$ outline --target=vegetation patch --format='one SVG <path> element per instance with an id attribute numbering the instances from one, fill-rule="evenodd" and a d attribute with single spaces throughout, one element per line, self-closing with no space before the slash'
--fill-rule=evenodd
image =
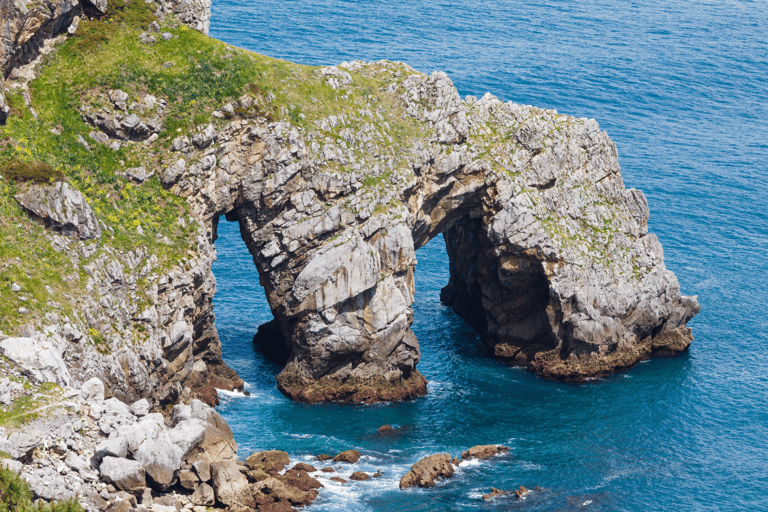
<path id="1" fill-rule="evenodd" d="M 64 173 L 59 170 L 54 169 L 46 163 L 39 161 L 35 161 L 27 162 L 16 158 L 4 164 L 1 171 L 4 177 L 8 179 L 23 182 L 27 181 L 41 183 L 58 181 L 64 179 Z"/>
<path id="2" fill-rule="evenodd" d="M 49 503 L 51 504 L 39 503 L 36 504 L 32 502 L 33 493 L 28 483 L 21 478 L 18 474 L 13 471 L 5 469 L 0 469 L 0 512 L 84 512 L 83 507 L 73 499 Z"/>

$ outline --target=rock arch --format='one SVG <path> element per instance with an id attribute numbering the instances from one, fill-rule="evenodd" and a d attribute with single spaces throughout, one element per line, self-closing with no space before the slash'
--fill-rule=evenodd
<path id="1" fill-rule="evenodd" d="M 219 214 L 237 221 L 291 356 L 278 378 L 278 388 L 292 399 L 307 402 L 341 400 L 360 402 L 406 399 L 426 393 L 426 381 L 416 368 L 420 355 L 418 342 L 410 328 L 413 318 L 415 250 L 440 233 L 445 235 L 450 261 L 450 280 L 441 298 L 480 332 L 493 355 L 552 379 L 582 380 L 619 370 L 653 354 L 673 354 L 687 348 L 693 336 L 685 323 L 700 310 L 695 298 L 682 296 L 675 276 L 664 267 L 662 248 L 654 235 L 647 233 L 648 205 L 641 192 L 623 187 L 615 145 L 593 120 L 576 119 L 550 111 L 500 101 L 490 95 L 462 100 L 445 73 L 422 75 L 397 63 L 352 64 L 359 71 L 374 67 L 404 69 L 386 91 L 399 102 L 402 114 L 416 120 L 422 133 L 412 138 L 404 166 L 378 154 L 376 163 L 342 172 L 334 144 L 286 122 L 233 121 L 221 130 L 202 129 L 194 146 L 205 149 L 206 137 L 216 143 L 200 154 L 188 145 L 192 166 L 170 165 L 163 182 L 189 199 L 198 217 L 209 226 L 209 244 L 214 238 Z M 322 75 L 352 81 L 351 75 L 335 67 Z"/>

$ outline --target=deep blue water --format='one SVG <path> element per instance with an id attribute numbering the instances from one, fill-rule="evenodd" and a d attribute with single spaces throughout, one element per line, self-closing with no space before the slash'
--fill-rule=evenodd
<path id="1" fill-rule="evenodd" d="M 411 403 L 368 406 L 292 404 L 275 389 L 274 377 L 280 369 L 255 354 L 250 341 L 257 328 L 271 316 L 252 263 L 234 224 L 221 222 L 214 271 L 217 277 L 216 316 L 226 359 L 249 384 L 252 398 L 225 397 L 220 410 L 232 426 L 244 457 L 256 449 L 284 448 L 297 460 L 310 460 L 311 455 L 356 447 L 365 455 L 361 469 L 385 471 L 383 479 L 343 486 L 328 484 L 310 510 L 626 510 L 768 510 L 768 209 L 768 4 L 763 1 L 486 1 L 249 1 L 213 0 L 212 36 L 267 55 L 308 64 L 330 64 L 348 60 L 404 60 L 421 71 L 446 70 L 462 94 L 481 95 L 488 90 L 502 99 L 556 109 L 563 113 L 597 119 L 617 144 L 625 183 L 644 191 L 651 207 L 650 228 L 663 242 L 667 266 L 678 275 L 684 294 L 698 294 L 703 312 L 691 322 L 696 339 L 687 354 L 671 359 L 657 359 L 602 381 L 579 385 L 548 382 L 485 358 L 473 330 L 439 303 L 439 290 L 447 281 L 447 258 L 440 236 L 418 252 L 414 330 L 423 348 L 419 370 L 429 379 L 429 396 Z M 398 491 L 396 482 L 411 464 L 426 454 L 447 451 L 453 454 L 479 442 L 511 445 L 511 456 L 461 468 L 456 477 L 428 490 Z M 521 485 L 546 488 L 524 501 L 479 499 L 491 486 L 508 489 Z M 373 432 L 384 423 L 414 426 L 400 439 L 383 439 Z"/>

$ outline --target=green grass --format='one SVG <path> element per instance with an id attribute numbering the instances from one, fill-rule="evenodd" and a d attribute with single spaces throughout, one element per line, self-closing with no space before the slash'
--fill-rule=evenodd
<path id="1" fill-rule="evenodd" d="M 61 399 L 62 394 L 61 389 L 58 385 L 50 383 L 43 383 L 37 389 L 25 382 L 27 391 L 32 391 L 34 394 L 26 394 L 15 399 L 11 405 L 7 406 L 0 406 L 0 426 L 6 427 L 17 428 L 21 427 L 39 417 L 43 408 L 56 403 Z"/>

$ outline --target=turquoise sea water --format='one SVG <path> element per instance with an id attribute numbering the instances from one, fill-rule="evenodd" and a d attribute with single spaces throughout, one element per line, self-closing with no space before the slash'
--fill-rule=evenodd
<path id="1" fill-rule="evenodd" d="M 429 380 L 429 396 L 409 403 L 367 406 L 294 404 L 275 390 L 274 377 L 280 370 L 253 351 L 251 340 L 258 326 L 271 317 L 252 262 L 233 223 L 220 223 L 215 308 L 226 361 L 248 382 L 251 398 L 224 396 L 220 411 L 230 423 L 245 456 L 258 449 L 285 448 L 296 461 L 355 447 L 365 455 L 356 469 L 384 471 L 384 478 L 344 486 L 328 483 L 309 511 L 480 510 L 589 510 L 600 511 L 695 510 L 768 510 L 768 134 L 768 4 L 763 1 L 484 1 L 259 1 L 214 0 L 211 36 L 264 54 L 309 64 L 332 64 L 347 60 L 403 60 L 422 71 L 445 70 L 462 93 L 479 96 L 488 90 L 502 99 L 548 107 L 575 116 L 596 118 L 617 144 L 625 183 L 644 191 L 651 207 L 650 227 L 664 245 L 667 266 L 678 275 L 684 294 L 698 294 L 703 311 L 691 323 L 696 339 L 688 353 L 672 359 L 656 359 L 605 380 L 584 384 L 551 383 L 486 358 L 471 328 L 439 302 L 439 290 L 448 280 L 448 264 L 440 236 L 418 251 L 414 329 L 423 349 L 419 369 Z M 500 443 L 512 446 L 511 455 L 472 465 L 462 465 L 456 477 L 428 490 L 398 491 L 397 482 L 413 462 L 426 455 L 446 451 L 454 455 L 473 444 Z M 479 497 L 493 486 L 507 490 L 521 485 L 545 488 L 523 501 L 504 499 L 486 503 Z M 383 424 L 409 426 L 400 437 L 378 437 L 375 430 Z"/>

